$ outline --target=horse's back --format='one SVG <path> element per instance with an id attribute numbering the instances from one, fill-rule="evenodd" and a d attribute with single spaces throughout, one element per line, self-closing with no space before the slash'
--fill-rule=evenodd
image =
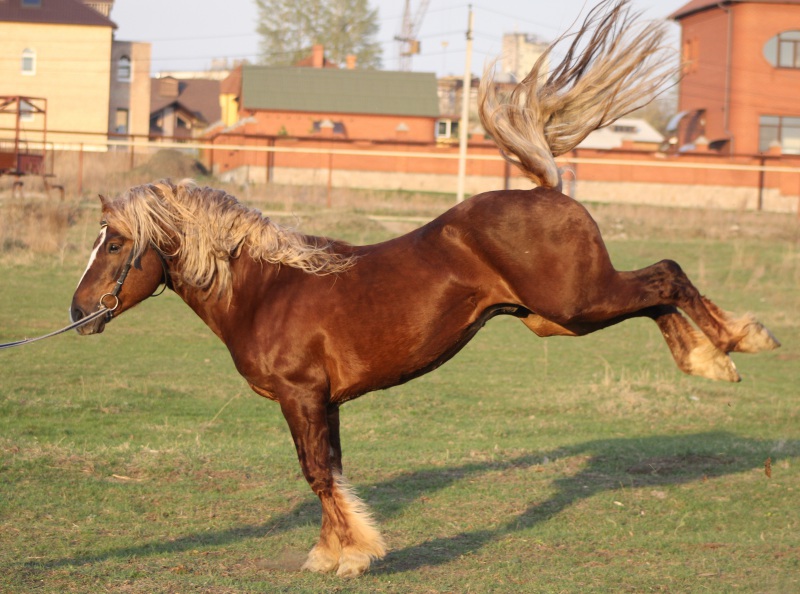
<path id="1" fill-rule="evenodd" d="M 534 265 L 559 258 L 575 258 L 587 253 L 595 245 L 603 246 L 598 226 L 582 204 L 556 190 L 538 187 L 531 190 L 509 190 L 489 192 L 477 195 L 446 213 L 430 225 L 443 229 L 445 233 L 460 236 L 479 256 L 488 257 L 499 267 L 506 261 L 514 265 L 513 270 L 520 270 L 519 259 Z M 527 270 L 529 266 L 523 266 L 521 270 Z"/>
<path id="2" fill-rule="evenodd" d="M 519 246 L 536 238 L 548 238 L 563 242 L 577 233 L 598 234 L 595 223 L 584 207 L 575 200 L 556 190 L 540 187 L 528 190 L 500 190 L 478 194 L 453 207 L 428 223 L 409 233 L 378 244 L 354 247 L 357 256 L 388 255 L 401 252 L 408 256 L 410 250 L 424 251 L 426 258 L 440 243 L 449 243 L 460 238 L 468 242 L 477 240 L 487 244 L 495 241 L 500 245 Z"/>

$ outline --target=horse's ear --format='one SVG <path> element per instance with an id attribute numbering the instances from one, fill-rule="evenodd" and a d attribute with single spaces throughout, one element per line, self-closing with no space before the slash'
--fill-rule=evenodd
<path id="1" fill-rule="evenodd" d="M 110 201 L 110 200 L 101 194 L 97 194 L 101 204 L 101 208 L 103 212 L 107 211 L 109 207 Z"/>

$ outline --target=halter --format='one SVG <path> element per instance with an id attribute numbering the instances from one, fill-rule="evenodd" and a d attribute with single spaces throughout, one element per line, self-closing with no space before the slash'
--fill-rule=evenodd
<path id="1" fill-rule="evenodd" d="M 0 344 L 0 350 L 15 347 L 45 339 L 60 334 L 87 324 L 104 315 L 106 323 L 113 318 L 113 313 L 119 306 L 119 294 L 123 285 L 134 262 L 134 250 L 132 249 L 112 291 L 101 296 L 99 302 L 100 308 L 83 318 L 61 329 L 42 336 Z M 163 275 L 163 284 L 160 291 L 153 293 L 150 297 L 160 296 L 166 289 L 169 283 L 168 267 L 164 256 L 151 240 L 150 245 L 158 256 L 162 267 Z M 112 307 L 107 307 L 104 302 L 108 296 L 114 299 Z M 108 226 L 106 222 L 102 220 L 101 229 Z"/>
<path id="2" fill-rule="evenodd" d="M 110 321 L 113 316 L 113 311 L 117 309 L 119 305 L 119 300 L 118 295 L 128 274 L 133 263 L 134 250 L 131 248 L 128 258 L 112 291 L 104 294 L 100 297 L 99 302 L 100 307 L 106 309 L 106 321 Z M 112 307 L 106 307 L 103 300 L 107 297 L 111 297 L 114 299 L 114 303 Z M 101 224 L 101 229 L 105 227 L 107 228 L 107 224 Z"/>
<path id="3" fill-rule="evenodd" d="M 132 248 L 128 258 L 112 291 L 104 294 L 100 297 L 99 304 L 101 308 L 106 310 L 106 322 L 110 321 L 113 316 L 113 312 L 119 307 L 119 300 L 118 295 L 123 285 L 134 262 L 133 257 L 134 251 Z M 167 288 L 169 281 L 169 277 L 167 264 L 163 255 L 154 243 L 150 241 L 150 245 L 158 256 L 162 267 L 163 277 L 162 289 L 156 293 L 154 293 L 149 297 L 156 297 L 162 294 Z M 108 297 L 114 298 L 113 306 L 109 307 L 104 304 L 104 300 Z M 101 229 L 109 227 L 106 221 L 101 221 Z"/>

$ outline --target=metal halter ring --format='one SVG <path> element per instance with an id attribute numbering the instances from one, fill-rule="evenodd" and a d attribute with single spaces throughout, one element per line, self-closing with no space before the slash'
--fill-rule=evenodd
<path id="1" fill-rule="evenodd" d="M 110 313 L 116 310 L 119 305 L 119 300 L 118 296 L 112 293 L 107 293 L 102 295 L 99 301 L 101 307 L 105 307 Z M 113 307 L 106 307 L 103 302 L 105 298 L 110 296 L 114 298 L 115 302 Z"/>

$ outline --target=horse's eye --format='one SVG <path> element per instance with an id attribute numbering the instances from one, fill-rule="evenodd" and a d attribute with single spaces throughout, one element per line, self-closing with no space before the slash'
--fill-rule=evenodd
<path id="1" fill-rule="evenodd" d="M 108 245 L 108 253 L 113 254 L 117 253 L 121 250 L 121 246 L 118 244 L 113 243 Z"/>

